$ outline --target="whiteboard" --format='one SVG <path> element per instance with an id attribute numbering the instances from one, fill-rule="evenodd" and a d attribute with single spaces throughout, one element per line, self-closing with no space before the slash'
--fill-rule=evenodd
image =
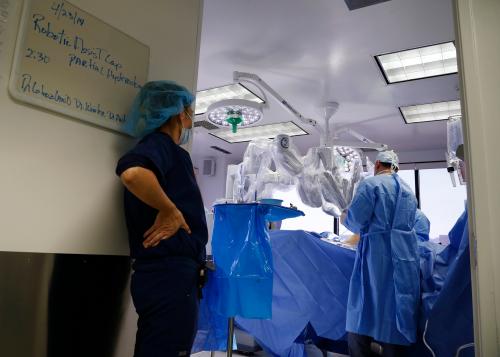
<path id="1" fill-rule="evenodd" d="M 25 0 L 9 85 L 9 93 L 18 100 L 42 107 L 110 129 L 120 131 L 126 120 L 126 115 L 136 94 L 147 79 L 149 63 L 149 47 L 66 1 L 60 0 Z"/>

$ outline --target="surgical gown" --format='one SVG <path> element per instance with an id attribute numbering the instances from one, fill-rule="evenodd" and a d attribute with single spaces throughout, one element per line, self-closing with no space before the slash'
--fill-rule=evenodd
<path id="1" fill-rule="evenodd" d="M 474 356 L 473 344 L 474 340 L 471 277 L 467 210 L 459 218 L 449 233 L 450 244 L 440 251 L 432 256 L 433 262 L 433 268 L 427 277 L 423 274 L 423 278 L 427 278 L 422 285 L 422 303 L 421 330 L 425 332 L 425 338 L 429 347 L 422 352 L 417 350 L 412 356 L 424 357 L 433 355 L 443 357 L 464 356 Z M 427 352 L 429 348 L 433 350 L 433 354 Z"/>
<path id="2" fill-rule="evenodd" d="M 365 179 L 359 186 L 351 204 L 344 225 L 352 231 L 360 233 L 360 240 L 350 284 L 347 309 L 346 331 L 372 337 L 377 341 L 393 344 L 407 345 L 415 342 L 419 294 L 419 264 L 417 238 L 414 229 L 417 201 L 410 188 L 402 182 L 397 174 L 379 175 Z"/>
<path id="3" fill-rule="evenodd" d="M 415 219 L 415 224 L 414 228 L 416 233 L 419 240 L 420 241 L 429 241 L 430 223 L 429 219 L 423 213 L 420 209 L 417 209 Z"/>

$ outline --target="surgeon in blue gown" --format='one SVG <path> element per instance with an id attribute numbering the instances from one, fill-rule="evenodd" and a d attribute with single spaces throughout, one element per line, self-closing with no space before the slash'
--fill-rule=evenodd
<path id="1" fill-rule="evenodd" d="M 194 97 L 187 89 L 173 82 L 157 81 L 145 84 L 135 99 L 123 130 L 141 139 L 136 146 L 120 158 L 115 171 L 125 186 L 124 203 L 131 257 L 134 259 L 131 292 L 134 304 L 139 317 L 134 357 L 150 357 L 185 356 L 190 354 L 197 327 L 198 309 L 198 295 L 200 268 L 205 258 L 205 247 L 208 237 L 202 198 L 195 179 L 193 167 L 189 154 L 178 145 L 188 143 L 191 135 L 193 111 L 191 107 Z"/>
<path id="2" fill-rule="evenodd" d="M 420 242 L 424 242 L 429 241 L 430 223 L 429 219 L 426 216 L 420 209 L 417 209 L 415 219 L 415 224 L 414 229 L 417 235 L 417 237 Z"/>
<path id="3" fill-rule="evenodd" d="M 419 297 L 419 263 L 417 237 L 414 229 L 417 201 L 411 190 L 397 175 L 398 159 L 394 151 L 385 151 L 378 154 L 375 165 L 375 176 L 368 178 L 361 182 L 347 211 L 343 215 L 344 224 L 351 232 L 359 233 L 360 238 L 349 289 L 346 325 L 350 355 L 354 357 L 372 355 L 374 346 L 382 347 L 383 356 L 405 356 L 405 346 L 416 342 L 417 317 Z"/>

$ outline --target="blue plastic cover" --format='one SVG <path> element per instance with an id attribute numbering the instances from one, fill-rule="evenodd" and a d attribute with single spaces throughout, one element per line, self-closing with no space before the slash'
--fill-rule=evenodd
<path id="1" fill-rule="evenodd" d="M 226 317 L 242 316 L 240 317 L 266 319 L 271 317 L 273 277 L 273 263 L 269 236 L 266 221 L 276 221 L 304 215 L 301 211 L 274 205 L 253 203 L 251 204 L 223 204 L 214 206 L 214 228 L 212 238 L 212 252 L 216 268 L 212 281 L 207 287 L 207 294 L 211 300 L 213 310 L 219 314 Z"/>
<path id="2" fill-rule="evenodd" d="M 354 264 L 355 252 L 321 240 L 318 236 L 302 231 L 271 231 L 271 239 L 274 267 L 274 278 L 272 312 L 272 320 L 260 320 L 236 318 L 237 325 L 253 335 L 270 353 L 281 356 L 291 356 L 297 352 L 297 347 L 294 343 L 306 326 L 310 323 L 318 336 L 336 340 L 341 339 L 345 334 L 346 312 L 347 298 L 350 278 Z"/>
<path id="3" fill-rule="evenodd" d="M 214 273 L 209 270 L 207 284 L 204 289 L 203 297 L 200 301 L 198 325 L 198 328 L 191 352 L 192 353 L 203 351 L 225 351 L 227 348 L 228 324 L 228 318 L 216 313 L 212 308 L 215 304 L 212 300 L 214 297 L 206 293 L 209 285 L 213 282 Z"/>
<path id="4" fill-rule="evenodd" d="M 309 322 L 319 336 L 333 340 L 343 339 L 345 332 L 346 310 L 349 281 L 355 258 L 355 252 L 320 240 L 315 234 L 302 231 L 272 231 L 270 235 L 274 268 L 274 278 L 272 308 L 272 319 L 263 320 L 236 318 L 236 323 L 256 338 L 260 345 L 270 354 L 278 356 L 300 356 L 304 349 L 296 341 Z M 420 314 L 419 338 L 410 355 L 422 357 L 431 355 L 424 345 L 422 339 L 425 323 L 428 319 L 426 339 L 434 350 L 437 356 L 454 356 L 458 347 L 473 341 L 472 302 L 467 224 L 467 217 L 464 213 L 449 234 L 452 244 L 446 247 L 429 242 L 419 242 L 422 298 L 422 310 Z M 207 305 L 203 308 L 203 299 L 201 310 L 207 308 L 208 313 L 200 314 L 200 321 L 207 316 L 214 321 L 211 325 L 201 321 L 200 325 L 207 329 L 206 335 L 214 338 L 202 350 L 216 350 L 213 346 L 220 346 L 219 350 L 224 350 L 227 337 L 227 319 L 213 311 L 214 304 L 209 300 L 205 300 Z M 459 356 L 473 356 L 474 348 L 466 348 Z M 205 297 L 209 286 L 216 289 L 216 284 L 212 278 L 205 289 Z"/>
<path id="5" fill-rule="evenodd" d="M 472 296 L 467 212 L 464 212 L 449 233 L 450 245 L 443 249 L 426 255 L 427 267 L 434 267 L 422 273 L 425 283 L 422 284 L 422 305 L 423 309 L 420 321 L 420 331 L 424 331 L 427 323 L 427 330 L 425 334 L 425 339 L 436 356 L 451 357 L 455 356 L 460 347 L 474 342 Z M 460 357 L 474 356 L 474 348 L 466 348 L 460 353 Z M 415 356 L 431 356 L 430 351 L 421 349 Z M 421 255 L 421 264 L 424 259 Z"/>
<path id="6" fill-rule="evenodd" d="M 256 338 L 259 343 L 270 353 L 281 356 L 292 356 L 297 349 L 296 339 L 310 322 L 318 336 L 333 340 L 343 339 L 345 332 L 346 310 L 349 281 L 355 258 L 355 252 L 317 239 L 315 234 L 302 231 L 276 231 L 271 233 L 272 252 L 275 270 L 273 291 L 272 320 L 235 319 L 238 325 Z M 450 233 L 450 239 L 462 241 L 459 255 L 452 245 L 446 247 L 430 242 L 419 243 L 422 278 L 422 303 L 428 307 L 420 313 L 422 323 L 418 331 L 419 339 L 413 347 L 412 356 L 430 356 L 422 341 L 425 322 L 429 318 L 426 340 L 435 348 L 438 356 L 455 355 L 457 347 L 473 341 L 472 306 L 470 284 L 470 268 L 468 260 L 468 242 L 462 216 Z M 468 356 L 474 348 L 468 348 L 462 352 L 461 356 Z M 462 233 L 466 234 L 462 238 L 454 239 Z"/>

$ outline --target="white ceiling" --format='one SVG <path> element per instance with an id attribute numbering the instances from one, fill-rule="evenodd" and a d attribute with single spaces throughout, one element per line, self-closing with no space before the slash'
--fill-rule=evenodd
<path id="1" fill-rule="evenodd" d="M 340 108 L 333 118 L 336 125 L 347 125 L 375 141 L 386 143 L 399 152 L 445 149 L 446 145 L 446 127 L 444 122 L 437 122 L 406 125 L 397 107 L 440 101 L 458 99 L 458 75 L 451 75 L 396 84 L 387 85 L 374 59 L 374 55 L 454 40 L 453 14 L 451 0 L 394 0 L 353 11 L 348 10 L 343 0 L 205 0 L 200 57 L 198 86 L 200 90 L 231 83 L 233 70 L 256 73 L 303 114 L 320 120 L 322 116 L 320 107 L 326 100 L 340 102 Z M 230 144 L 208 135 L 206 129 L 196 128 L 193 156 L 223 156 L 209 147 L 213 144 L 232 152 L 234 158 L 240 158 L 247 144 Z M 264 111 L 263 123 L 293 120 L 293 116 L 268 96 L 270 108 Z M 319 137 L 311 127 L 296 122 L 312 135 L 297 138 L 293 141 L 305 152 L 306 148 L 319 145 Z"/>

